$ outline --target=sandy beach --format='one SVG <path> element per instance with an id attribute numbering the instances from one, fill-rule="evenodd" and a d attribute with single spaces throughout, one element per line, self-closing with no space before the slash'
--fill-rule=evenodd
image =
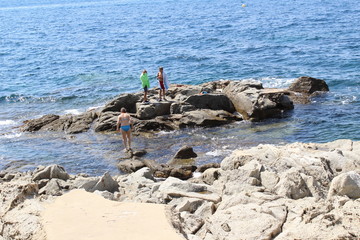
<path id="1" fill-rule="evenodd" d="M 116 202 L 105 199 L 98 195 L 81 190 L 74 190 L 56 199 L 53 203 L 47 204 L 42 214 L 42 220 L 48 240 L 61 240 L 65 239 L 69 240 L 73 239 L 80 240 L 94 240 L 103 239 L 110 240 L 114 239 L 131 240 L 143 239 L 170 240 L 182 240 L 184 238 L 178 234 L 167 219 L 165 205 L 144 203 L 132 203 Z"/>

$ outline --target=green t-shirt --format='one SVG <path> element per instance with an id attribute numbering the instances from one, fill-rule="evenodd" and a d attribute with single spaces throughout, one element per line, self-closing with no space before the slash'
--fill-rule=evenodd
<path id="1" fill-rule="evenodd" d="M 150 87 L 150 85 L 147 73 L 143 74 L 145 73 L 141 74 L 140 79 L 142 83 L 142 84 L 143 89 L 146 85 L 149 89 Z"/>

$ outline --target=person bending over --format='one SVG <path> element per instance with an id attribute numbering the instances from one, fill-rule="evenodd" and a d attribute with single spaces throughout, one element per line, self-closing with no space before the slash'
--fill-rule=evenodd
<path id="1" fill-rule="evenodd" d="M 124 151 L 130 151 L 131 149 L 131 129 L 132 121 L 130 116 L 127 112 L 125 108 L 121 108 L 121 113 L 118 117 L 116 129 L 116 131 L 118 131 L 122 133 L 123 142 L 125 147 Z"/>

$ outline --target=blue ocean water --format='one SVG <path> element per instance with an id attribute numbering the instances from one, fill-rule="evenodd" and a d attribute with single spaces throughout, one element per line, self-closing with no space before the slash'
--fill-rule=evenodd
<path id="1" fill-rule="evenodd" d="M 233 150 L 265 143 L 282 144 L 290 142 L 325 142 L 343 138 L 360 140 L 359 120 L 360 114 L 360 25 L 360 3 L 355 0 L 332 1 L 328 0 L 279 1 L 275 2 L 260 0 L 205 0 L 201 1 L 179 0 L 116 0 L 50 0 L 1 0 L 0 6 L 0 168 L 27 170 L 41 164 L 59 163 L 72 173 L 83 172 L 91 174 L 101 174 L 105 171 L 116 173 L 116 163 L 121 155 L 120 135 L 85 133 L 72 137 L 57 133 L 22 133 L 16 128 L 25 120 L 51 113 L 58 114 L 83 112 L 90 108 L 102 106 L 120 93 L 141 91 L 138 77 L 142 69 L 146 68 L 151 76 L 151 85 L 156 86 L 155 76 L 158 66 L 163 66 L 172 83 L 196 84 L 221 79 L 237 80 L 252 79 L 261 81 L 265 87 L 288 87 L 293 80 L 301 76 L 310 76 L 325 80 L 330 88 L 330 93 L 314 98 L 310 105 L 298 105 L 283 119 L 272 119 L 259 123 L 242 122 L 224 127 L 211 129 L 190 129 L 182 131 L 159 133 L 155 139 L 134 138 L 134 148 L 146 148 L 149 153 L 147 157 L 165 163 L 185 143 L 192 145 L 199 154 L 196 164 L 212 161 L 219 161 Z"/>

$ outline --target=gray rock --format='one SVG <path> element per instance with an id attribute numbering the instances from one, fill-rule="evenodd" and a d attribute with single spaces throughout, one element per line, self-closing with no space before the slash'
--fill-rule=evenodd
<path id="1" fill-rule="evenodd" d="M 114 194 L 110 192 L 106 191 L 101 191 L 98 190 L 94 191 L 94 194 L 96 194 L 103 197 L 104 198 L 109 200 L 113 200 L 111 201 L 115 200 Z"/>
<path id="2" fill-rule="evenodd" d="M 182 114 L 182 113 L 196 110 L 196 107 L 187 103 L 181 102 L 175 102 L 171 104 L 170 109 L 170 114 Z"/>
<path id="3" fill-rule="evenodd" d="M 122 107 L 126 108 L 127 112 L 131 113 L 135 113 L 136 111 L 136 103 L 141 100 L 142 93 L 138 93 L 136 94 L 123 94 L 119 96 L 118 97 L 107 104 L 105 106 L 102 111 L 103 112 L 120 112 L 120 110 Z"/>
<path id="4" fill-rule="evenodd" d="M 43 179 L 49 179 L 56 178 L 60 179 L 65 180 L 65 181 L 69 179 L 69 175 L 62 166 L 56 165 L 54 165 L 56 164 L 45 167 L 45 168 L 38 171 L 35 171 L 33 175 L 33 181 L 35 181 Z"/>
<path id="5" fill-rule="evenodd" d="M 192 171 L 190 169 L 178 168 L 175 168 L 171 169 L 169 176 L 181 179 L 182 180 L 186 180 L 192 177 Z"/>
<path id="6" fill-rule="evenodd" d="M 181 212 L 180 215 L 181 222 L 182 224 L 182 228 L 185 233 L 192 234 L 196 234 L 199 229 L 204 225 L 204 220 L 199 216 L 185 212 Z"/>
<path id="7" fill-rule="evenodd" d="M 85 132 L 89 130 L 94 120 L 98 117 L 96 113 L 89 111 L 91 112 L 87 112 L 80 115 L 74 115 L 69 117 L 69 120 L 68 127 L 64 129 L 66 134 L 73 134 Z"/>
<path id="8" fill-rule="evenodd" d="M 170 90 L 169 89 L 169 93 L 172 99 L 173 99 L 176 101 L 180 102 L 184 101 L 187 97 L 200 93 L 202 89 L 202 87 L 197 85 L 178 85 L 176 86 Z"/>
<path id="9" fill-rule="evenodd" d="M 99 180 L 95 185 L 90 191 L 91 192 L 93 192 L 97 190 L 100 191 L 107 191 L 113 193 L 116 191 L 118 191 L 119 185 L 110 175 L 107 171 Z"/>
<path id="10" fill-rule="evenodd" d="M 137 112 L 136 110 L 136 115 L 139 119 L 143 120 L 150 119 L 154 118 L 158 116 L 169 115 L 170 113 L 170 107 L 172 103 L 167 101 L 162 101 L 164 102 L 156 102 L 148 104 L 137 103 L 136 106 Z"/>
<path id="11" fill-rule="evenodd" d="M 91 192 L 94 187 L 98 181 L 99 181 L 100 177 L 84 177 L 78 176 L 80 177 L 76 177 L 76 179 L 72 181 L 72 185 L 71 189 L 84 189 L 89 192 Z"/>
<path id="12" fill-rule="evenodd" d="M 342 196 L 348 196 L 349 198 L 356 199 L 360 198 L 360 174 L 354 171 L 353 171 L 341 174 L 333 179 L 331 183 L 328 195 L 328 198 L 330 198 L 337 195 Z"/>
<path id="13" fill-rule="evenodd" d="M 77 115 L 68 114 L 63 116 L 51 115 L 46 115 L 41 118 L 27 121 L 24 131 L 32 131 L 30 132 L 37 131 L 63 131 L 68 134 L 74 134 L 88 131 L 90 128 L 93 121 L 98 117 L 96 112 L 90 111 Z"/>
<path id="14" fill-rule="evenodd" d="M 134 159 L 128 159 L 130 160 L 125 160 L 118 163 L 117 166 L 119 170 L 126 173 L 130 173 L 135 172 L 140 169 L 146 166 L 143 161 L 138 160 Z"/>
<path id="15" fill-rule="evenodd" d="M 204 109 L 219 110 L 223 110 L 231 113 L 235 112 L 235 109 L 233 104 L 228 97 L 224 94 L 206 94 L 202 95 L 196 94 L 198 95 L 193 95 L 188 97 L 185 101 L 187 103 L 193 106 L 197 109 Z"/>
<path id="16" fill-rule="evenodd" d="M 208 163 L 203 165 L 202 165 L 197 168 L 198 173 L 199 172 L 203 172 L 208 169 L 211 168 L 220 168 L 220 164 L 218 163 Z"/>
<path id="17" fill-rule="evenodd" d="M 58 179 L 51 179 L 44 187 L 39 190 L 39 194 L 45 194 L 49 195 L 58 196 L 62 195 L 62 189 Z"/>
<path id="18" fill-rule="evenodd" d="M 187 112 L 182 115 L 178 116 L 173 116 L 173 119 L 179 121 L 179 127 L 181 128 L 198 126 L 199 127 L 212 127 L 219 126 L 230 123 L 232 122 L 241 120 L 242 119 L 228 112 L 221 110 L 216 110 L 202 109 L 204 110 L 199 110 Z"/>
<path id="19" fill-rule="evenodd" d="M 175 209 L 179 212 L 181 212 L 186 211 L 190 213 L 194 213 L 201 205 L 205 203 L 205 201 L 204 200 L 188 198 L 186 198 L 178 205 L 177 205 Z"/>
<path id="20" fill-rule="evenodd" d="M 329 91 L 329 87 L 328 86 L 324 80 L 314 78 L 305 76 L 301 77 L 300 77 L 297 79 L 290 85 L 289 90 L 302 93 L 311 94 L 317 91 Z"/>
<path id="21" fill-rule="evenodd" d="M 119 114 L 119 112 L 111 112 L 107 111 L 109 112 L 102 112 L 99 117 L 97 121 L 95 123 L 94 128 L 95 132 L 111 131 L 115 131 L 116 129 L 117 118 Z"/>
<path id="22" fill-rule="evenodd" d="M 209 191 L 208 187 L 206 185 L 189 183 L 190 182 L 183 181 L 173 177 L 169 177 L 161 184 L 158 190 L 158 192 L 163 198 L 172 197 L 183 197 L 196 198 L 217 203 L 221 200 L 220 196 Z"/>
<path id="23" fill-rule="evenodd" d="M 197 155 L 194 151 L 192 147 L 188 146 L 184 146 L 180 148 L 173 158 L 178 159 L 183 159 L 196 158 L 197 156 Z"/>
<path id="24" fill-rule="evenodd" d="M 139 150 L 132 152 L 132 155 L 136 157 L 141 157 L 147 154 L 147 151 L 145 150 Z"/>
<path id="25" fill-rule="evenodd" d="M 275 187 L 275 190 L 278 195 L 287 197 L 293 199 L 298 199 L 306 197 L 313 196 L 312 195 L 304 180 L 299 172 L 299 171 L 294 168 L 293 168 L 288 171 L 282 174 L 279 181 Z"/>
<path id="26" fill-rule="evenodd" d="M 23 126 L 21 127 L 23 131 L 33 132 L 36 131 L 40 130 L 42 127 L 60 118 L 60 116 L 58 115 L 48 114 L 50 115 L 46 115 L 40 118 L 29 120 L 25 121 Z"/>
<path id="27" fill-rule="evenodd" d="M 260 172 L 264 170 L 264 169 L 263 165 L 258 162 L 257 160 L 253 160 L 241 167 L 241 169 L 243 169 L 247 171 L 249 171 L 249 177 L 252 177 L 257 179 L 260 180 Z"/>
<path id="28" fill-rule="evenodd" d="M 242 115 L 244 119 L 254 121 L 259 121 L 263 119 L 278 117 L 281 117 L 284 110 L 288 110 L 293 109 L 293 105 L 285 94 L 286 92 L 282 90 L 270 89 L 263 89 L 261 83 L 254 81 L 232 81 L 224 90 L 224 92 L 232 102 L 237 112 L 238 112 Z"/>
<path id="29" fill-rule="evenodd" d="M 261 172 L 260 177 L 262 186 L 263 186 L 269 191 L 273 191 L 276 185 L 279 181 L 280 178 L 278 176 L 275 172 L 265 171 L 263 172 Z"/>
<path id="30" fill-rule="evenodd" d="M 210 168 L 206 170 L 205 170 L 201 176 L 202 181 L 207 184 L 211 185 L 215 182 L 214 181 L 218 180 L 221 174 L 221 169 L 219 168 Z"/>
<path id="31" fill-rule="evenodd" d="M 251 204 L 243 204 L 228 208 L 225 210 L 217 210 L 213 215 L 209 217 L 204 226 L 214 237 L 214 239 L 224 240 L 233 239 L 244 239 L 271 239 L 280 233 L 283 223 L 286 221 L 287 211 L 285 206 L 273 204 L 266 204 L 262 206 Z"/>

